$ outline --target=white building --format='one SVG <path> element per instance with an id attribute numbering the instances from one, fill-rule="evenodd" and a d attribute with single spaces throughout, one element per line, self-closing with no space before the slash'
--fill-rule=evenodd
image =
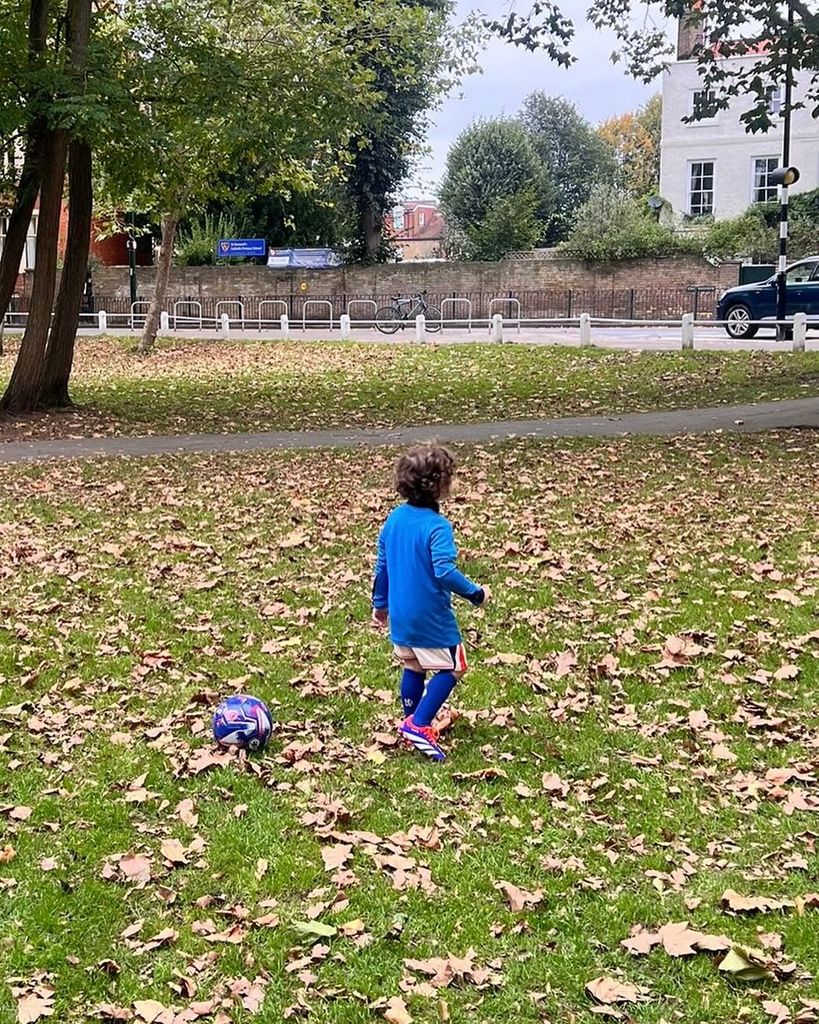
<path id="1" fill-rule="evenodd" d="M 683 122 L 701 103 L 707 107 L 709 97 L 703 92 L 696 61 L 688 58 L 697 40 L 697 30 L 681 22 L 676 59 L 665 74 L 663 81 L 660 194 L 672 207 L 675 223 L 682 218 L 710 215 L 720 220 L 740 214 L 755 202 L 777 200 L 777 188 L 769 182 L 769 173 L 782 163 L 782 123 L 778 122 L 766 133 L 747 134 L 739 116 L 755 104 L 752 97 L 734 97 L 727 109 L 692 123 Z M 800 169 L 801 179 L 791 190 L 791 194 L 819 187 L 819 119 L 813 119 L 808 106 L 792 112 L 790 164 Z M 783 89 L 780 83 L 772 83 L 769 94 L 772 113 L 777 112 L 782 101 Z M 793 94 L 794 103 L 804 97 L 806 79 L 796 76 Z M 749 61 L 749 57 L 725 58 L 730 64 L 740 65 Z"/>

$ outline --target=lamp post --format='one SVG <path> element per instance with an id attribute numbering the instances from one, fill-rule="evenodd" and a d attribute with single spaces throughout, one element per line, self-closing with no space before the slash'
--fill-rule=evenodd
<path id="1" fill-rule="evenodd" d="M 794 8 L 792 0 L 788 0 L 787 33 L 785 60 L 785 79 L 782 158 L 781 166 L 775 170 L 771 176 L 772 183 L 778 185 L 780 190 L 780 217 L 779 256 L 777 280 L 777 340 L 786 340 L 789 333 L 785 320 L 787 313 L 787 283 L 786 278 L 787 256 L 789 187 L 799 180 L 799 170 L 790 166 L 790 151 L 791 119 Z"/>
<path id="2" fill-rule="evenodd" d="M 128 252 L 129 270 L 130 299 L 132 309 L 137 300 L 136 258 L 136 253 L 137 243 L 131 231 L 126 242 Z"/>

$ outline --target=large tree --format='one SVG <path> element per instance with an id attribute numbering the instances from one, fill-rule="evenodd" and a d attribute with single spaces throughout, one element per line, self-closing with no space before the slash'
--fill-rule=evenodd
<path id="1" fill-rule="evenodd" d="M 568 236 L 575 211 L 586 201 L 594 184 L 611 179 L 615 172 L 615 163 L 610 149 L 578 111 L 574 104 L 562 97 L 552 97 L 538 91 L 533 93 L 525 100 L 521 115 L 521 121 L 530 134 L 536 152 L 543 166 L 547 168 L 554 187 L 554 204 L 546 235 L 546 241 L 552 245 Z"/>
<path id="2" fill-rule="evenodd" d="M 134 133 L 138 141 L 135 159 L 124 152 L 115 156 L 106 180 L 110 194 L 124 205 L 150 212 L 161 224 L 162 239 L 155 287 L 140 345 L 144 353 L 152 348 L 166 295 L 177 228 L 182 217 L 197 213 L 211 201 L 228 198 L 241 204 L 254 194 L 310 192 L 319 182 L 335 180 L 345 163 L 349 142 L 373 102 L 374 84 L 366 59 L 401 25 L 402 7 L 396 2 L 337 0 L 325 5 L 316 0 L 167 0 L 138 9 L 132 38 L 139 46 L 134 88 L 141 101 Z"/>
<path id="3" fill-rule="evenodd" d="M 455 6 L 450 0 L 398 0 L 403 15 L 380 46 L 365 57 L 365 65 L 372 73 L 377 99 L 361 131 L 354 140 L 352 162 L 347 177 L 346 192 L 355 220 L 350 256 L 361 262 L 376 262 L 390 256 L 389 242 L 384 237 L 385 217 L 423 144 L 430 112 L 462 74 L 472 69 L 476 44 L 475 23 L 471 18 L 451 30 L 448 24 Z"/>
<path id="4" fill-rule="evenodd" d="M 509 250 L 529 247 L 537 240 L 550 213 L 552 190 L 549 179 L 526 130 L 515 119 L 495 119 L 477 122 L 462 132 L 449 151 L 444 179 L 440 191 L 441 204 L 451 233 L 450 246 L 458 255 L 476 259 L 498 258 Z M 517 207 L 520 211 L 509 219 L 509 229 L 505 236 L 501 231 L 502 213 L 508 214 Z"/>
<path id="5" fill-rule="evenodd" d="M 39 193 L 37 256 L 30 310 L 15 364 L 1 404 L 4 410 L 18 412 L 67 403 L 67 389 L 87 263 L 91 226 L 91 152 L 88 135 L 99 106 L 88 90 L 92 0 L 68 0 L 63 7 L 50 6 L 47 0 L 32 0 L 28 7 L 28 59 L 24 75 L 8 83 L 10 93 L 16 92 L 23 101 L 17 135 L 24 156 L 10 218 L 10 236 L 0 261 L 0 313 L 6 313 L 35 199 Z M 52 311 L 56 287 L 57 251 L 66 167 L 70 155 L 69 245 L 53 320 Z"/>
<path id="6" fill-rule="evenodd" d="M 662 106 L 661 96 L 657 94 L 638 110 L 609 118 L 598 126 L 597 133 L 613 153 L 617 167 L 617 184 L 635 198 L 644 198 L 656 191 L 659 185 L 661 120 Z"/>
<path id="7" fill-rule="evenodd" d="M 717 109 L 725 108 L 735 95 L 747 96 L 747 108 L 742 118 L 750 131 L 765 131 L 776 115 L 771 113 L 768 92 L 771 83 L 781 83 L 787 54 L 792 72 L 803 71 L 809 84 L 805 102 L 815 117 L 819 115 L 819 12 L 809 0 L 790 0 L 790 4 L 763 0 L 660 0 L 656 7 L 665 18 L 687 18 L 701 27 L 701 39 L 690 56 L 696 60 L 704 86 L 714 91 Z M 597 28 L 613 31 L 620 45 L 612 56 L 635 78 L 650 83 L 673 58 L 674 46 L 661 19 L 650 18 L 643 0 L 591 0 L 586 9 L 586 18 Z M 487 20 L 487 26 L 501 37 L 526 48 L 545 50 L 551 58 L 568 67 L 576 58 L 572 51 L 574 25 L 555 0 L 536 0 L 524 14 L 514 10 L 503 20 Z M 750 55 L 750 60 L 726 62 L 722 57 Z M 788 6 L 794 11 L 792 25 L 788 19 Z"/>

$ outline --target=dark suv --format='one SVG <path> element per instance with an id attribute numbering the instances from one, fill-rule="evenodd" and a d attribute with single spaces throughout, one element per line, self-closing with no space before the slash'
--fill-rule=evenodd
<path id="1" fill-rule="evenodd" d="M 764 281 L 729 289 L 720 296 L 716 311 L 716 319 L 726 321 L 725 329 L 729 336 L 736 339 L 754 338 L 759 328 L 753 321 L 775 319 L 777 299 L 776 275 Z M 787 270 L 787 296 L 786 315 L 790 317 L 799 312 L 807 313 L 809 320 L 819 320 L 819 256 L 810 256 L 792 265 Z"/>

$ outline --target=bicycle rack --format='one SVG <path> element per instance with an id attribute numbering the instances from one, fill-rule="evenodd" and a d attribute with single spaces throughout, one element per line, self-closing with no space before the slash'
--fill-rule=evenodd
<path id="1" fill-rule="evenodd" d="M 376 301 L 369 299 L 350 299 L 346 306 L 346 312 L 352 321 L 351 311 L 351 307 L 358 305 L 364 305 L 371 309 L 373 314 L 372 319 L 375 323 L 375 317 L 378 310 L 378 305 Z"/>
<path id="2" fill-rule="evenodd" d="M 488 318 L 490 322 L 490 332 L 493 314 L 498 311 L 494 307 L 499 306 L 510 307 L 514 309 L 517 315 L 516 318 L 510 316 L 510 322 L 516 321 L 517 327 L 517 332 L 520 333 L 521 327 L 521 302 L 516 298 L 507 298 L 495 298 L 490 301 L 488 311 Z"/>
<path id="3" fill-rule="evenodd" d="M 259 302 L 258 311 L 258 330 L 262 331 L 263 313 L 264 307 L 281 308 L 281 315 L 288 316 L 288 304 L 283 300 L 263 300 Z M 275 322 L 275 316 L 268 318 Z"/>
<path id="4" fill-rule="evenodd" d="M 131 330 L 135 330 L 136 328 L 135 318 L 138 312 L 136 307 L 141 306 L 146 307 L 145 312 L 149 309 L 151 304 L 149 300 L 137 300 L 130 304 L 130 326 Z M 143 315 L 143 326 L 145 321 L 145 313 Z M 93 314 L 85 314 L 89 316 Z"/>
<path id="5" fill-rule="evenodd" d="M 331 301 L 327 300 L 306 300 L 303 305 L 302 330 L 305 331 L 307 324 L 307 309 L 311 306 L 316 306 L 327 307 L 329 310 L 329 328 L 332 332 L 333 326 L 333 305 Z"/>
<path id="6" fill-rule="evenodd" d="M 245 308 L 244 303 L 238 300 L 221 300 L 215 304 L 215 321 L 216 329 L 219 330 L 221 319 L 221 311 L 222 307 L 238 307 L 240 314 L 238 320 L 243 331 L 245 327 Z"/>
<path id="7" fill-rule="evenodd" d="M 454 306 L 461 305 L 467 308 L 468 333 L 472 333 L 472 301 L 465 298 L 454 298 L 450 297 L 442 300 L 441 305 L 441 318 L 442 326 L 446 325 L 446 310 L 448 306 Z"/>
<path id="8" fill-rule="evenodd" d="M 196 307 L 198 311 L 199 330 L 203 329 L 202 303 L 195 300 L 179 300 L 174 303 L 173 310 L 174 330 L 178 330 L 178 320 L 180 317 L 178 311 L 180 307 Z M 182 319 L 188 319 L 193 320 L 197 318 L 193 317 L 185 317 Z"/>

